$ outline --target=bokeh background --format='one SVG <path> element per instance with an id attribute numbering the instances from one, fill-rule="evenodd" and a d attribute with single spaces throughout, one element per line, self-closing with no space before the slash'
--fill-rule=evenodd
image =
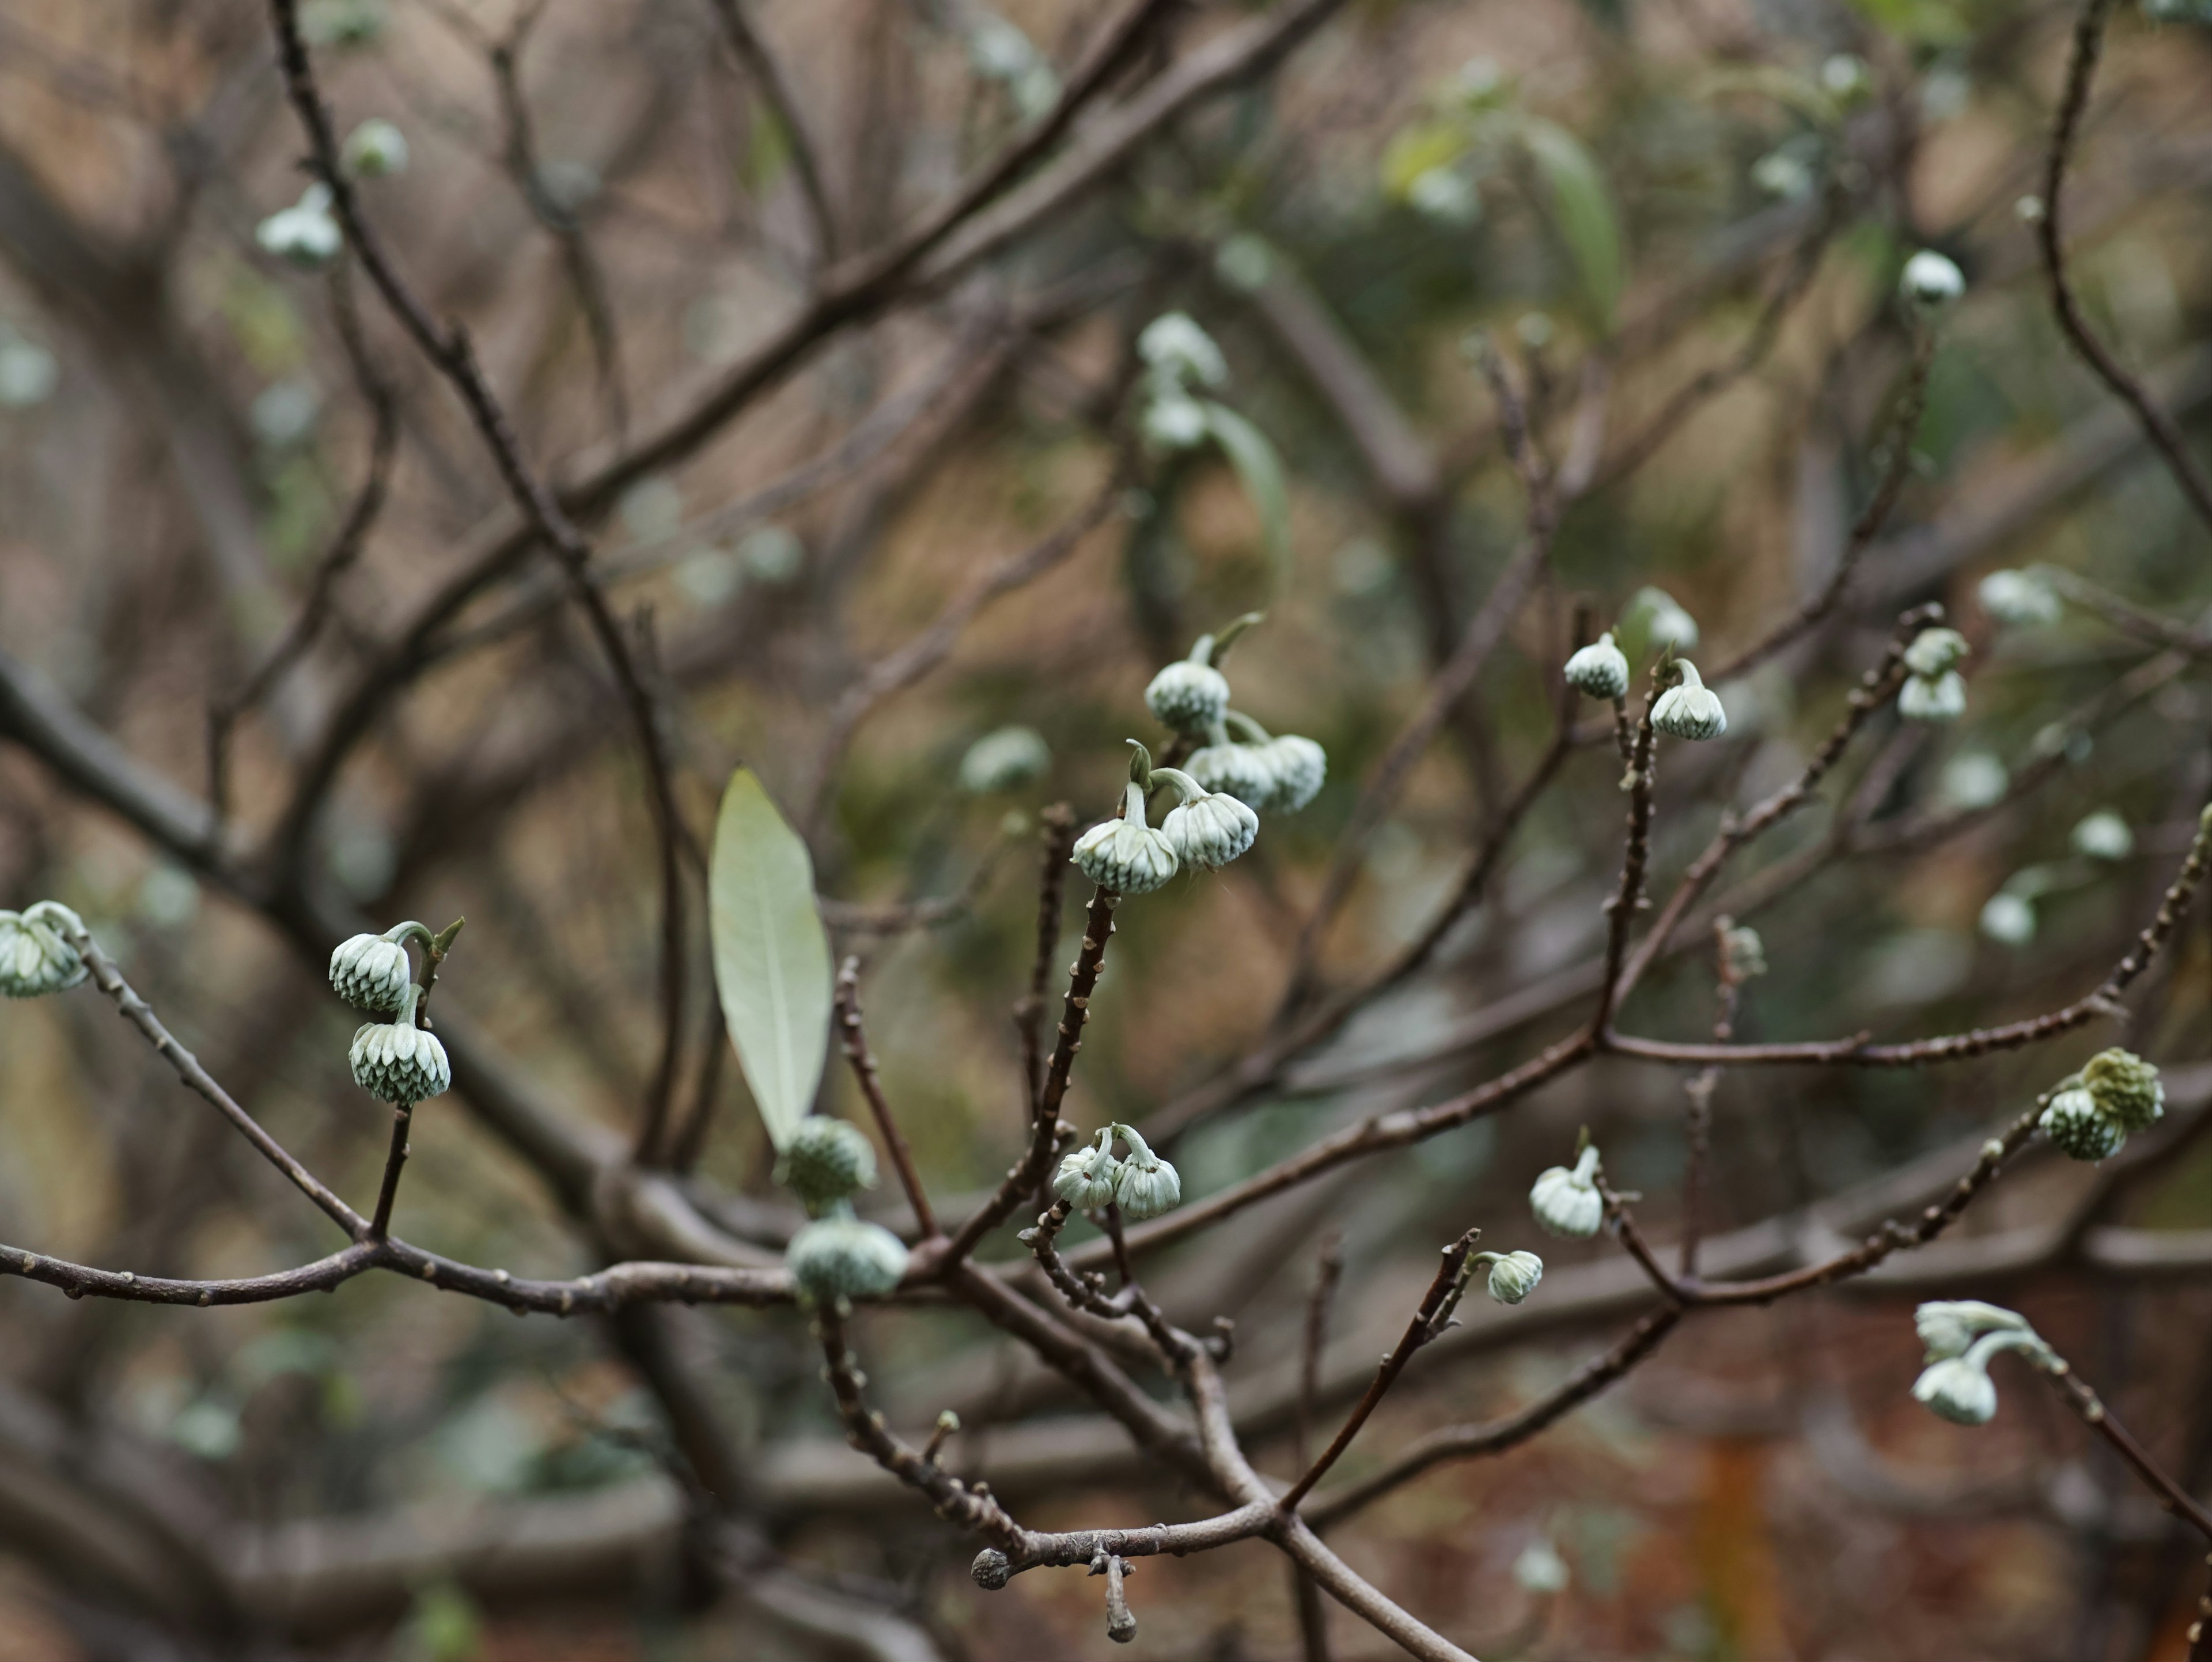
<path id="1" fill-rule="evenodd" d="M 764 0 L 746 13 L 788 83 L 833 244 L 826 250 L 787 116 L 704 0 L 310 0 L 303 8 L 342 132 L 372 116 L 404 135 L 405 171 L 362 186 L 368 212 L 438 314 L 465 320 L 529 456 L 599 491 L 579 516 L 650 676 L 691 833 L 748 761 L 808 838 L 839 950 L 863 960 L 862 992 L 886 1090 L 944 1210 L 987 1189 L 1023 1129 L 1015 1027 L 1034 949 L 1039 811 L 1109 812 L 1144 689 L 1200 632 L 1263 608 L 1231 661 L 1239 709 L 1328 747 L 1330 779 L 1238 865 L 1127 904 L 1078 1072 L 1072 1115 L 1194 1118 L 1173 1144 L 1188 1194 L 1204 1194 L 1332 1129 L 1491 1078 L 1585 1017 L 1622 803 L 1605 739 L 1575 748 L 1518 825 L 1482 901 L 1419 973 L 1256 1087 L 1215 1087 L 1265 1043 L 1288 977 L 1355 987 L 1418 939 L 1553 738 L 1558 668 L 1579 606 L 1602 626 L 1656 584 L 1724 661 L 1819 592 L 1895 460 L 1888 422 L 1911 376 L 1898 271 L 1933 247 L 1962 268 L 1964 301 L 1933 325 L 1925 411 L 1896 508 L 1832 618 L 1723 696 L 1725 741 L 1662 752 L 1655 871 L 1662 896 L 1730 804 L 1796 774 L 1906 606 L 1942 601 L 1972 642 L 1970 709 L 1956 725 L 1883 714 L 1820 800 L 1747 853 L 1720 886 L 1767 953 L 1738 1037 L 1889 1039 L 2033 1014 L 2078 996 L 2149 917 L 2212 785 L 2204 673 L 2212 539 L 2053 322 L 2021 200 L 2040 187 L 2074 17 L 2034 0 L 1361 0 L 990 254 L 821 332 L 818 341 L 696 436 L 618 466 L 1048 109 L 1104 23 L 1099 8 L 969 0 Z M 586 1177 L 532 1146 L 512 1099 L 544 1105 L 565 1149 L 621 1149 L 634 1133 L 661 1046 L 656 834 L 620 697 L 549 562 L 523 557 L 428 627 L 424 608 L 498 534 L 505 497 L 466 415 L 348 265 L 300 271 L 256 240 L 300 197 L 302 145 L 249 0 L 10 0 L 0 8 L 0 641 L 12 683 L 76 711 L 137 773 L 204 801 L 212 719 L 313 611 L 298 655 L 228 728 L 229 825 L 210 848 L 146 835 L 28 740 L 19 699 L 0 744 L 0 903 L 75 905 L 171 1026 L 302 1160 L 365 1201 L 380 1167 L 384 1112 L 353 1087 L 312 922 L 256 888 L 287 866 L 325 916 L 468 918 L 438 999 L 508 1068 L 419 1114 L 396 1227 L 441 1251 L 557 1277 L 638 1249 Z M 2019 1306 L 2199 1495 L 2212 1486 L 2212 952 L 2200 913 L 2132 995 L 2126 1019 L 2050 1046 L 1929 1070 L 1743 1069 L 1713 1098 L 1711 1262 L 1855 1237 L 1925 1202 L 1996 1127 L 2106 1043 L 2126 1042 L 2169 1070 L 2168 1123 L 2100 1172 L 2039 1154 L 1896 1273 L 1774 1306 L 1699 1317 L 1598 1403 L 1503 1458 L 1442 1467 L 1336 1531 L 1351 1562 L 1485 1658 L 2179 1659 L 2198 1554 L 2025 1373 L 1973 1432 L 1912 1403 L 1918 1297 L 1977 1295 Z M 961 1540 L 845 1449 L 801 1319 L 672 1308 L 632 1324 L 514 1318 L 389 1276 L 289 1304 L 198 1312 L 0 1282 L 0 1658 L 1018 1659 L 1108 1655 L 1095 1582 L 1042 1571 L 978 1593 Z M 1179 1319 L 1238 1323 L 1231 1373 L 1262 1469 L 1297 1470 L 1290 1450 L 1307 1292 L 1324 1236 L 1346 1259 L 1318 1426 L 1356 1396 L 1437 1248 L 1472 1222 L 1551 1275 L 1528 1306 L 1471 1313 L 1409 1376 L 1346 1467 L 1528 1400 L 1611 1341 L 1651 1301 L 1615 1244 L 1542 1241 L 1522 1197 L 1586 1125 L 1670 1241 L 1685 1169 L 1681 1068 L 1606 1060 L 1507 1112 L 1347 1170 L 1161 1256 L 1148 1272 Z M 337 1244 L 313 1214 L 86 989 L 0 1009 L 0 1235 L 14 1246 L 147 1274 L 252 1274 Z M 2069 186 L 2073 273 L 2093 323 L 2192 434 L 2212 398 L 2212 27 L 2185 7 L 2118 9 Z M 940 1306 L 864 1315 L 871 1381 L 895 1425 L 967 1425 L 951 1455 L 1039 1528 L 1195 1516 L 1197 1499 L 1103 1434 L 978 1318 Z M 1418 755 L 1400 793 L 1362 807 L 1376 770 L 1522 534 L 1527 501 L 1467 342 L 1487 337 L 1553 464 L 1596 463 L 1500 648 Z M 701 1217 L 771 1257 L 794 1220 L 705 983 L 695 882 L 678 1175 Z M 1146 1562 L 1131 1584 L 1140 1645 L 1161 1658 L 1307 1658 L 1280 1559 L 1261 1545 Z M 1265 442 L 1163 454 L 1132 436 L 1146 398 L 1135 342 L 1170 310 L 1198 320 L 1230 368 L 1215 392 Z M 1260 14 L 1161 8 L 1109 110 Z M 1712 971 L 1692 943 L 1624 1014 L 1632 1031 L 1702 1037 Z M 2057 622 L 2009 626 L 1976 600 L 1988 571 L 2044 562 L 2083 583 Z M 1002 789 L 962 782 L 978 737 L 1034 729 L 1051 758 Z M 702 1423 L 739 1482 L 734 1568 L 697 1484 Z M 1096 505 L 1111 510 L 1054 560 L 972 608 L 962 598 Z M 390 432 L 385 500 L 324 583 Z M 1385 1653 L 1378 1636 L 1333 1616 L 1324 1655 Z M 1516 1576 L 1531 1546 L 1556 1551 L 1564 1592 Z M 302 792 L 349 703 L 356 740 Z"/>

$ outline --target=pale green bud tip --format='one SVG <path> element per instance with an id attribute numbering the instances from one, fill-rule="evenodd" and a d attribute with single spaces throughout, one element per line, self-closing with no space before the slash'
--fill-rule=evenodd
<path id="1" fill-rule="evenodd" d="M 1588 1239 L 1596 1234 L 1603 1221 L 1604 1202 L 1596 1187 L 1595 1175 L 1599 1161 L 1598 1150 L 1593 1146 L 1585 1148 L 1574 1167 L 1553 1166 L 1541 1173 L 1529 1192 L 1529 1202 L 1535 1221 L 1548 1233 L 1567 1239 Z"/>
<path id="2" fill-rule="evenodd" d="M 21 912 L 0 911 L 0 997 L 33 998 L 75 987 L 87 977 L 88 968 L 69 937 L 85 927 L 75 911 L 56 901 L 41 901 Z"/>
<path id="3" fill-rule="evenodd" d="M 1031 728 L 1017 725 L 997 729 L 976 740 L 963 755 L 957 771 L 961 787 L 972 794 L 985 795 L 1005 792 L 1042 777 L 1051 766 L 1051 752 L 1045 740 Z"/>
<path id="4" fill-rule="evenodd" d="M 1962 296 L 1966 284 L 1963 274 L 1955 263 L 1933 250 L 1921 250 L 1906 261 L 1900 277 L 1899 292 L 1908 304 L 1923 312 L 1936 312 L 1947 308 Z"/>
<path id="5" fill-rule="evenodd" d="M 1224 675 L 1209 665 L 1185 660 L 1166 665 L 1155 676 L 1144 694 L 1147 709 L 1164 725 L 1181 733 L 1203 734 L 1224 716 L 1231 689 Z"/>
<path id="6" fill-rule="evenodd" d="M 776 1182 L 792 1190 L 814 1215 L 878 1182 L 875 1151 L 866 1135 L 849 1123 L 822 1115 L 810 1115 L 802 1119 L 779 1154 L 774 1175 Z"/>
<path id="7" fill-rule="evenodd" d="M 1496 1257 L 1491 1266 L 1487 1281 L 1488 1296 L 1504 1305 L 1516 1306 L 1524 1301 L 1535 1289 L 1543 1275 L 1544 1264 L 1537 1255 L 1522 1250 Z"/>
<path id="8" fill-rule="evenodd" d="M 1651 715 L 1652 727 L 1672 736 L 1692 740 L 1703 740 L 1718 737 L 1726 731 L 1727 717 L 1718 696 L 1704 686 L 1694 665 L 1685 659 L 1679 663 L 1681 682 L 1662 694 L 1653 706 Z"/>
<path id="9" fill-rule="evenodd" d="M 792 1238 L 785 1259 L 803 1300 L 811 1305 L 834 1304 L 846 1299 L 879 1297 L 895 1289 L 906 1271 L 908 1249 L 886 1228 L 851 1216 L 848 1206 L 839 1213 L 807 1224 Z"/>
<path id="10" fill-rule="evenodd" d="M 1615 643 L 1613 635 L 1607 630 L 1593 644 L 1580 648 L 1567 659 L 1564 672 L 1566 683 L 1586 696 L 1604 700 L 1625 696 L 1629 683 L 1629 666 L 1626 658 Z"/>
<path id="11" fill-rule="evenodd" d="M 2081 1075 L 2082 1086 L 2102 1112 L 2127 1133 L 2143 1131 L 2163 1116 L 2164 1093 L 2158 1068 L 2124 1049 L 2111 1048 L 2097 1054 L 2083 1067 Z"/>

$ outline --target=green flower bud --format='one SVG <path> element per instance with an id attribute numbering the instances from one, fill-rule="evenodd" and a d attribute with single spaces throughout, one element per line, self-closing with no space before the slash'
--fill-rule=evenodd
<path id="1" fill-rule="evenodd" d="M 329 968 L 330 983 L 339 996 L 357 1008 L 388 1014 L 400 1010 L 413 977 L 408 953 L 403 944 L 380 935 L 362 933 L 345 940 L 332 953 Z"/>
<path id="2" fill-rule="evenodd" d="M 1954 670 L 1934 678 L 1911 676 L 1904 682 L 1898 697 L 1898 713 L 1905 719 L 1936 723 L 1952 721 L 1963 715 L 1966 706 L 1966 687 L 1964 679 Z"/>
<path id="3" fill-rule="evenodd" d="M 1615 643 L 1613 634 L 1609 630 L 1601 635 L 1596 642 L 1573 653 L 1566 661 L 1564 673 L 1567 684 L 1589 697 L 1608 700 L 1623 697 L 1628 689 L 1630 667 L 1626 658 Z"/>
<path id="4" fill-rule="evenodd" d="M 84 929 L 83 922 L 73 910 L 56 901 L 41 901 L 21 912 L 0 911 L 0 997 L 33 998 L 74 987 L 87 978 L 88 966 L 66 934 Z"/>
<path id="5" fill-rule="evenodd" d="M 1522 1250 L 1502 1255 L 1480 1255 L 1492 1259 L 1487 1282 L 1488 1295 L 1503 1305 L 1517 1306 L 1533 1293 L 1540 1281 L 1545 1268 L 1539 1256 Z"/>
<path id="6" fill-rule="evenodd" d="M 1932 679 L 1955 667 L 1970 652 L 1966 639 L 1956 630 L 1947 628 L 1932 628 L 1921 630 L 1901 654 L 1905 666 L 1914 675 Z"/>
<path id="7" fill-rule="evenodd" d="M 1173 1166 L 1153 1153 L 1133 1129 L 1120 1123 L 1112 1128 L 1133 1150 L 1122 1162 L 1115 1183 L 1115 1199 L 1125 1218 L 1139 1222 L 1166 1212 L 1181 1202 L 1180 1176 Z"/>
<path id="8" fill-rule="evenodd" d="M 2031 1331 L 2026 1320 L 2012 1311 L 1977 1300 L 1923 1302 L 1915 1312 L 1916 1328 L 1929 1362 L 1962 1355 L 1982 1334 L 1994 1330 Z"/>
<path id="9" fill-rule="evenodd" d="M 2127 1133 L 2145 1130 L 2162 1117 L 2164 1096 L 2158 1068 L 2123 1048 L 2110 1048 L 2094 1056 L 2081 1070 L 2081 1083 L 2100 1111 Z"/>
<path id="10" fill-rule="evenodd" d="M 2072 1159 L 2094 1163 L 2112 1156 L 2124 1144 L 2126 1132 L 2121 1124 L 2103 1111 L 2089 1091 L 2076 1087 L 2057 1092 L 2038 1123 L 2054 1146 Z"/>
<path id="11" fill-rule="evenodd" d="M 774 1173 L 775 1180 L 794 1192 L 812 1216 L 820 1216 L 832 1205 L 877 1184 L 877 1165 L 874 1149 L 864 1133 L 848 1123 L 823 1115 L 809 1115 L 801 1119 L 779 1154 Z"/>
<path id="12" fill-rule="evenodd" d="M 1726 714 L 1717 695 L 1705 687 L 1693 664 L 1686 660 L 1678 662 L 1682 681 L 1661 695 L 1652 709 L 1651 723 L 1657 730 L 1684 740 L 1702 740 L 1718 737 L 1726 731 Z"/>
<path id="13" fill-rule="evenodd" d="M 1115 1132 L 1111 1126 L 1100 1129 L 1095 1147 L 1079 1147 L 1062 1157 L 1051 1185 L 1054 1195 L 1079 1211 L 1099 1209 L 1115 1200 L 1121 1165 L 1110 1151 Z"/>
<path id="14" fill-rule="evenodd" d="M 1535 1221 L 1547 1233 L 1568 1239 L 1589 1239 L 1596 1234 L 1603 1221 L 1604 1202 L 1596 1187 L 1595 1176 L 1599 1160 L 1598 1150 L 1593 1146 L 1585 1148 L 1573 1169 L 1554 1166 L 1541 1173 L 1529 1192 L 1529 1202 Z"/>
<path id="15" fill-rule="evenodd" d="M 854 1217 L 848 1202 L 833 1202 L 832 1213 L 798 1230 L 786 1251 L 786 1262 L 805 1303 L 834 1306 L 850 1299 L 880 1297 L 894 1290 L 904 1275 L 909 1257 L 907 1247 L 886 1228 Z"/>
<path id="16" fill-rule="evenodd" d="M 1166 665 L 1155 676 L 1144 694 L 1148 709 L 1164 725 L 1177 731 L 1201 734 L 1223 718 L 1231 696 L 1231 687 L 1224 675 L 1207 663 L 1186 660 Z"/>
<path id="17" fill-rule="evenodd" d="M 437 1037 L 416 1026 L 416 1013 L 421 989 L 410 983 L 404 993 L 402 1007 L 389 1024 L 365 1024 L 356 1030 L 349 1050 L 350 1067 L 358 1085 L 379 1099 L 395 1104 L 416 1104 L 434 1098 L 451 1087 L 450 1061 Z"/>

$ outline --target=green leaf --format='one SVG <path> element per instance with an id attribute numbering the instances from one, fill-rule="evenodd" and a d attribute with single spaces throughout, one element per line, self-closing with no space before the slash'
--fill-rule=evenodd
<path id="1" fill-rule="evenodd" d="M 1551 122 L 1529 117 L 1523 126 L 1523 142 L 1550 192 L 1554 224 L 1575 263 L 1583 289 L 1601 331 L 1609 332 L 1626 277 L 1618 217 L 1607 185 L 1594 158 L 1573 134 Z"/>
<path id="2" fill-rule="evenodd" d="M 1288 492 L 1281 461 L 1271 441 L 1255 426 L 1236 411 L 1215 402 L 1200 400 L 1209 429 L 1229 459 L 1261 518 L 1264 543 L 1279 586 L 1288 580 L 1291 564 Z"/>
<path id="3" fill-rule="evenodd" d="M 781 1148 L 812 1104 L 823 1066 L 830 1028 L 832 985 L 829 941 L 817 910 L 809 853 L 750 770 L 741 766 L 732 775 L 718 814 L 709 871 L 710 933 L 717 986 L 732 1043 L 773 1144 Z"/>
<path id="4" fill-rule="evenodd" d="M 1418 120 L 1395 134 L 1386 147 L 1379 168 L 1382 190 L 1392 199 L 1403 201 L 1415 180 L 1434 167 L 1455 164 L 1468 149 L 1468 137 L 1464 122 L 1448 117 Z"/>

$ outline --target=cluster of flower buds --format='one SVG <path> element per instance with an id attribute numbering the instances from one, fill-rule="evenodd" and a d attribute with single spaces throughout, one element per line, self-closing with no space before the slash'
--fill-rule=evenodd
<path id="1" fill-rule="evenodd" d="M 345 940 L 333 951 L 329 971 L 331 988 L 349 1003 L 368 1013 L 390 1016 L 390 1021 L 365 1023 L 356 1030 L 349 1052 L 356 1083 L 382 1101 L 410 1105 L 429 1099 L 451 1087 L 450 1062 L 440 1039 L 416 1025 L 421 989 L 412 977 L 405 941 L 416 938 L 428 950 L 434 939 L 426 925 L 410 920 L 380 935 L 362 934 Z"/>
<path id="2" fill-rule="evenodd" d="M 0 996 L 13 998 L 35 997 L 75 987 L 87 977 L 88 966 L 68 937 L 85 932 L 83 922 L 73 910 L 60 903 L 49 900 L 36 903 L 21 912 L 0 910 Z"/>
<path id="3" fill-rule="evenodd" d="M 1164 886 L 1184 864 L 1211 869 L 1227 865 L 1249 849 L 1258 835 L 1259 816 L 1249 805 L 1232 795 L 1211 790 L 1181 769 L 1153 769 L 1147 749 L 1133 739 L 1122 815 L 1092 826 L 1073 845 L 1072 861 L 1099 886 L 1121 894 L 1142 894 Z M 1182 799 L 1156 830 L 1147 824 L 1146 798 L 1150 790 L 1171 786 Z"/>
<path id="4" fill-rule="evenodd" d="M 1218 346 L 1200 326 L 1185 314 L 1175 311 L 1155 319 L 1139 336 L 1138 350 L 1146 367 L 1142 390 L 1146 401 L 1139 423 L 1146 443 L 1157 452 L 1172 452 L 1193 448 L 1204 441 L 1210 423 L 1205 405 L 1193 394 L 1192 387 L 1218 387 L 1228 380 L 1228 364 Z"/>
<path id="5" fill-rule="evenodd" d="M 256 242 L 265 252 L 305 271 L 321 271 L 337 258 L 343 242 L 339 224 L 331 212 L 331 195 L 328 186 L 319 181 L 308 186 L 295 205 L 262 219 L 256 230 Z"/>
<path id="6" fill-rule="evenodd" d="M 1230 708 L 1231 687 L 1218 662 L 1237 636 L 1260 618 L 1248 613 L 1214 636 L 1200 636 L 1187 659 L 1166 666 L 1153 679 L 1145 695 L 1148 709 L 1163 724 L 1184 735 L 1206 740 L 1189 758 L 1188 772 L 1206 788 L 1228 795 L 1258 811 L 1294 813 L 1309 806 L 1325 782 L 1328 761 L 1322 746 L 1310 739 L 1292 734 L 1273 736 L 1253 718 Z"/>
<path id="7" fill-rule="evenodd" d="M 2157 1067 L 2117 1046 L 2098 1053 L 2076 1074 L 2060 1082 L 2038 1123 L 2054 1145 L 2072 1159 L 2093 1162 L 2110 1157 L 2123 1147 L 2128 1135 L 2146 1129 L 2163 1116 L 2164 1093 Z"/>
<path id="8" fill-rule="evenodd" d="M 830 1203 L 823 1215 L 796 1232 L 786 1251 L 786 1263 L 804 1303 L 840 1309 L 852 1299 L 880 1297 L 892 1291 L 903 1277 L 908 1263 L 908 1250 L 890 1230 L 856 1217 L 848 1199 Z"/>
<path id="9" fill-rule="evenodd" d="M 1116 1123 L 1101 1129 L 1094 1146 L 1078 1148 L 1062 1158 L 1051 1184 L 1055 1196 L 1076 1210 L 1092 1211 L 1115 1203 L 1126 1219 L 1137 1222 L 1164 1214 L 1181 1202 L 1180 1176 L 1174 1166 L 1153 1152 L 1133 1128 Z M 1130 1152 L 1118 1160 L 1112 1151 L 1117 1135 Z"/>
<path id="10" fill-rule="evenodd" d="M 1555 1166 L 1540 1173 L 1529 1192 L 1529 1204 L 1536 1222 L 1549 1234 L 1569 1239 L 1589 1239 L 1597 1233 L 1603 1221 L 1604 1202 L 1597 1185 L 1600 1151 L 1593 1145 L 1584 1145 L 1573 1168 Z"/>
<path id="11" fill-rule="evenodd" d="M 1998 1398 L 1987 1369 L 1995 1355 L 2008 1349 L 2019 1351 L 2036 1367 L 2049 1371 L 2063 1369 L 2063 1364 L 2048 1344 L 2015 1312 L 1973 1300 L 1924 1303 L 1916 1311 L 1916 1326 L 1925 1349 L 1925 1367 L 1913 1386 L 1912 1395 L 1939 1416 L 1959 1424 L 1974 1426 L 1988 1423 L 1996 1412 Z"/>
<path id="12" fill-rule="evenodd" d="M 1672 654 L 1697 644 L 1698 628 L 1691 615 L 1664 591 L 1647 587 L 1633 597 L 1624 615 L 1623 629 L 1634 624 L 1646 641 L 1662 647 L 1679 673 L 1678 683 L 1664 691 L 1651 707 L 1653 728 L 1674 737 L 1698 741 L 1717 737 L 1726 731 L 1727 716 L 1718 696 L 1705 686 L 1693 663 Z M 1632 667 L 1613 630 L 1607 630 L 1595 642 L 1571 654 L 1563 669 L 1568 685 L 1589 697 L 1616 702 L 1626 696 Z"/>
<path id="13" fill-rule="evenodd" d="M 1902 657 L 1909 674 L 1898 695 L 1898 712 L 1906 719 L 1930 722 L 1947 722 L 1959 718 L 1966 708 L 1966 686 L 1956 667 L 1970 651 L 1966 639 L 1956 630 L 1939 626 L 1922 630 L 1905 648 Z"/>

